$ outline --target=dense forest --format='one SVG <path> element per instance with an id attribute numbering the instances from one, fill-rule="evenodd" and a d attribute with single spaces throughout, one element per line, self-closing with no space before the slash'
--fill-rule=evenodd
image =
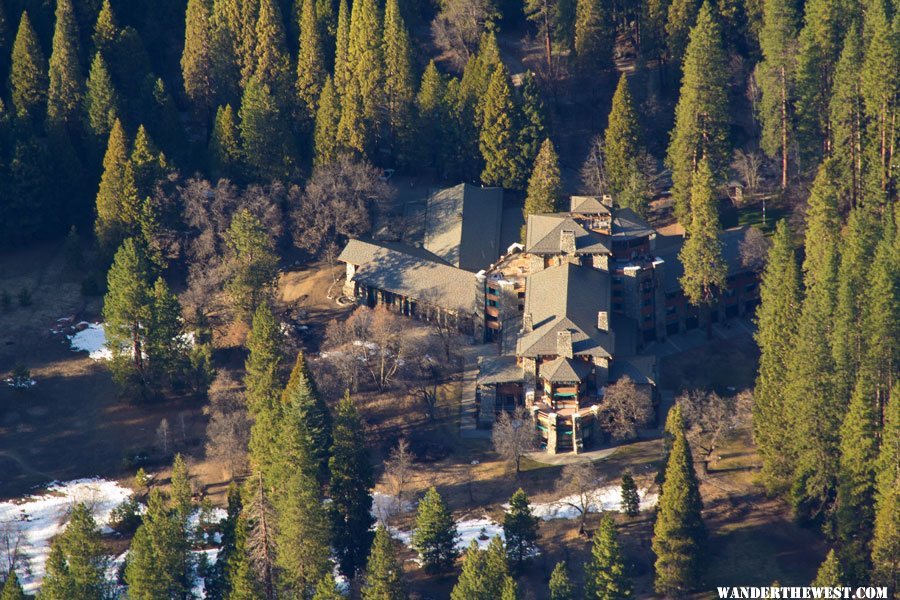
<path id="1" fill-rule="evenodd" d="M 900 575 L 900 402 L 894 389 L 900 352 L 900 236 L 897 231 L 900 113 L 900 3 L 881 0 L 88 0 L 0 0 L 0 247 L 14 251 L 40 240 L 62 240 L 87 296 L 104 296 L 102 314 L 113 355 L 110 367 L 124 397 L 140 403 L 179 393 L 205 397 L 216 374 L 211 329 L 223 321 L 244 323 L 246 357 L 238 403 L 248 414 L 249 465 L 240 486 L 231 487 L 222 550 L 207 579 L 207 598 L 342 598 L 335 574 L 365 600 L 407 598 L 393 541 L 371 515 L 374 473 L 363 420 L 351 396 L 328 403 L 303 352 L 288 351 L 272 305 L 283 261 L 334 260 L 343 241 L 372 231 L 375 211 L 396 192 L 386 176 L 395 172 L 455 184 L 462 180 L 523 192 L 525 214 L 554 211 L 565 192 L 610 193 L 617 204 L 685 229 L 683 288 L 693 305 L 713 304 L 726 279 L 719 240 L 722 191 L 733 186 L 783 207 L 762 272 L 756 336 L 761 354 L 753 407 L 753 432 L 767 492 L 788 502 L 797 520 L 818 529 L 832 548 L 816 585 L 884 585 L 896 592 Z M 701 585 L 706 537 L 699 486 L 681 405 L 668 412 L 661 494 L 652 543 L 657 594 L 679 598 Z M 119 515 L 136 521 L 123 579 L 131 599 L 189 598 L 192 568 L 187 524 L 192 504 L 185 466 L 177 457 L 170 492 L 148 491 L 144 515 Z M 453 600 L 527 598 L 514 579 L 534 552 L 537 522 L 521 489 L 506 507 L 505 542 L 465 551 Z M 76 506 L 65 534 L 54 541 L 41 599 L 95 599 L 109 596 L 97 526 L 86 507 Z M 419 503 L 412 543 L 428 575 L 446 573 L 458 557 L 453 519 L 433 486 Z M 586 598 L 631 598 L 632 589 L 613 519 L 605 517 L 593 539 L 592 561 L 585 566 Z M 566 564 L 559 563 L 549 581 L 551 599 L 578 598 Z M 9 571 L 1 598 L 21 598 L 14 569 Z M 401 334 L 374 323 L 388 340 Z M 671 196 L 671 212 L 657 208 Z"/>

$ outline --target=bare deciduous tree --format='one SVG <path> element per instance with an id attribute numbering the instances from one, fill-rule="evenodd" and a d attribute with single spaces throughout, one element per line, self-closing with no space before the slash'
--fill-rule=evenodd
<path id="1" fill-rule="evenodd" d="M 412 475 L 412 463 L 414 458 L 408 441 L 404 438 L 400 438 L 396 446 L 391 451 L 389 457 L 385 462 L 385 479 L 390 493 L 394 498 L 397 511 L 403 509 L 403 495 Z M 381 519 L 386 519 L 389 515 L 383 515 Z"/>
<path id="2" fill-rule="evenodd" d="M 493 0 L 445 0 L 441 5 L 441 10 L 432 22 L 431 29 L 435 44 L 448 55 L 457 68 L 462 68 L 477 49 L 479 41 L 482 35 L 500 15 Z"/>
<path id="3" fill-rule="evenodd" d="M 740 253 L 742 265 L 755 271 L 761 271 L 765 266 L 769 249 L 771 245 L 770 240 L 763 234 L 761 230 L 755 227 L 751 227 L 746 230 L 743 240 L 740 243 Z"/>
<path id="4" fill-rule="evenodd" d="M 227 478 L 232 479 L 245 471 L 247 464 L 247 446 L 249 439 L 250 423 L 239 384 L 230 371 L 220 370 L 209 391 L 210 403 L 203 411 L 210 416 L 206 431 L 206 439 L 205 449 L 207 458 L 218 461 L 224 465 Z"/>
<path id="5" fill-rule="evenodd" d="M 516 475 L 520 474 L 521 459 L 524 455 L 537 449 L 537 434 L 532 420 L 527 410 L 521 406 L 517 406 L 513 412 L 502 411 L 493 426 L 492 439 L 495 451 L 506 460 L 514 463 Z"/>
<path id="6" fill-rule="evenodd" d="M 653 416 L 652 398 L 649 390 L 639 388 L 627 375 L 615 383 L 607 387 L 603 400 L 600 416 L 601 427 L 610 434 L 613 439 L 618 440 L 634 439 L 637 435 L 637 429 L 647 424 Z"/>
<path id="7" fill-rule="evenodd" d="M 601 195 L 607 191 L 608 183 L 604 163 L 604 139 L 602 135 L 597 135 L 592 138 L 590 148 L 587 156 L 581 167 L 580 172 L 582 187 L 585 193 L 596 195 Z"/>
<path id="8" fill-rule="evenodd" d="M 579 514 L 579 534 L 584 535 L 587 516 L 589 512 L 599 510 L 599 496 L 603 477 L 592 463 L 587 461 L 566 465 L 563 469 L 556 488 L 558 494 L 562 497 L 559 502 L 575 509 Z"/>
<path id="9" fill-rule="evenodd" d="M 11 520 L 9 521 L 0 521 L 0 567 L 3 573 L 8 573 L 16 566 L 20 559 L 20 552 L 22 544 L 24 540 L 24 534 L 18 521 Z"/>
<path id="10" fill-rule="evenodd" d="M 168 455 L 169 453 L 170 443 L 171 439 L 170 426 L 167 418 L 163 418 L 160 423 L 156 431 L 157 443 L 163 455 Z"/>
<path id="11" fill-rule="evenodd" d="M 709 473 L 709 465 L 715 452 L 729 433 L 743 426 L 748 422 L 753 397 L 748 390 L 731 397 L 724 397 L 714 392 L 695 390 L 682 394 L 676 401 L 681 405 L 685 426 L 685 432 L 692 449 L 700 455 L 704 475 Z"/>
<path id="12" fill-rule="evenodd" d="M 760 181 L 760 174 L 763 164 L 763 158 L 761 154 L 755 151 L 746 151 L 739 149 L 734 152 L 731 166 L 738 174 L 746 190 L 743 197 L 745 201 L 753 197 L 758 190 Z"/>

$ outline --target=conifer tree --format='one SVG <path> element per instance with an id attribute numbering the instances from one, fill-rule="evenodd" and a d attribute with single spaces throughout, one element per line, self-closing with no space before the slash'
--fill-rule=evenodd
<path id="1" fill-rule="evenodd" d="M 190 553 L 188 541 L 183 523 L 173 512 L 169 511 L 159 489 L 153 489 L 150 494 L 148 505 L 142 524 L 138 529 L 132 540 L 125 569 L 125 581 L 128 587 L 128 600 L 155 600 L 161 598 L 174 598 L 183 597 L 190 592 Z"/>
<path id="2" fill-rule="evenodd" d="M 505 66 L 501 64 L 493 72 L 484 102 L 482 113 L 484 126 L 481 128 L 479 145 L 485 165 L 481 175 L 482 182 L 486 185 L 493 185 L 511 189 L 521 189 L 523 182 L 523 168 L 520 155 L 516 148 L 516 138 L 517 110 L 510 90 L 509 75 Z"/>
<path id="3" fill-rule="evenodd" d="M 871 557 L 873 567 L 871 584 L 889 586 L 889 594 L 900 586 L 900 471 L 900 407 L 897 392 L 893 392 L 884 409 L 884 423 L 877 467 L 876 513 Z"/>
<path id="4" fill-rule="evenodd" d="M 52 48 L 49 65 L 48 104 L 48 120 L 51 124 L 73 126 L 80 122 L 85 83 L 80 61 L 79 35 L 71 0 L 58 0 L 56 8 L 55 25 Z"/>
<path id="5" fill-rule="evenodd" d="M 102 54 L 98 52 L 94 55 L 89 74 L 85 99 L 85 105 L 87 128 L 99 144 L 103 143 L 121 114 L 120 100 L 115 88 L 107 66 Z"/>
<path id="6" fill-rule="evenodd" d="M 350 79 L 349 47 L 350 29 L 350 12 L 348 0 L 340 0 L 338 13 L 335 48 L 334 73 L 334 85 L 337 92 L 341 96 L 344 94 L 345 88 Z"/>
<path id="7" fill-rule="evenodd" d="M 471 104 L 472 113 L 471 117 L 475 125 L 480 129 L 482 122 L 482 112 L 493 73 L 502 63 L 498 44 L 495 33 L 487 30 L 482 36 L 480 40 L 477 54 L 472 56 L 466 64 L 460 85 L 460 100 Z"/>
<path id="8" fill-rule="evenodd" d="M 263 180 L 290 178 L 297 168 L 297 152 L 291 130 L 274 90 L 253 76 L 246 84 L 239 114 L 244 161 L 253 176 Z"/>
<path id="9" fill-rule="evenodd" d="M 359 0 L 352 3 L 347 55 L 350 77 L 359 99 L 362 117 L 370 131 L 376 131 L 380 123 L 380 110 L 383 105 L 384 82 L 383 26 L 379 3 L 375 0 Z M 346 102 L 344 106 L 345 110 L 354 102 Z M 366 147 L 371 141 L 367 140 Z"/>
<path id="10" fill-rule="evenodd" d="M 529 181 L 527 194 L 523 211 L 523 215 L 526 221 L 529 215 L 555 212 L 558 200 L 561 194 L 562 186 L 557 154 L 549 137 L 544 141 L 540 151 L 535 161 L 531 176 Z"/>
<path id="11" fill-rule="evenodd" d="M 106 584 L 105 577 L 106 559 L 98 527 L 88 507 L 82 503 L 77 503 L 72 509 L 69 521 L 63 534 L 54 540 L 40 596 L 44 600 L 93 600 L 104 596 Z"/>
<path id="12" fill-rule="evenodd" d="M 893 229 L 895 226 L 888 216 L 884 224 L 884 231 L 875 251 L 868 276 L 865 292 L 863 327 L 866 347 L 863 361 L 865 368 L 871 369 L 875 386 L 874 395 L 876 410 L 883 412 L 893 388 L 893 382 L 896 377 L 897 358 L 900 353 L 900 316 L 898 316 L 898 298 L 900 298 L 900 253 L 897 248 L 898 239 Z"/>
<path id="13" fill-rule="evenodd" d="M 125 370 L 124 378 L 128 380 L 133 373 L 144 379 L 144 327 L 150 318 L 150 304 L 148 290 L 149 272 L 144 252 L 139 242 L 132 238 L 127 238 L 116 253 L 108 275 L 108 291 L 104 299 L 103 307 L 104 327 L 108 346 L 112 352 L 114 361 L 123 363 Z"/>
<path id="14" fill-rule="evenodd" d="M 24 592 L 19 581 L 17 572 L 13 569 L 10 569 L 6 577 L 4 585 L 0 594 L 0 600 L 25 600 Z"/>
<path id="15" fill-rule="evenodd" d="M 256 583 L 248 555 L 247 540 L 248 534 L 247 518 L 242 515 L 236 520 L 234 538 L 234 546 L 228 557 L 225 571 L 227 592 L 224 596 L 225 600 L 257 600 L 262 597 L 258 592 Z"/>
<path id="16" fill-rule="evenodd" d="M 538 535 L 539 519 L 533 515 L 526 493 L 520 487 L 509 500 L 509 506 L 504 515 L 503 528 L 507 555 L 510 562 L 515 565 L 517 569 L 521 569 L 525 561 L 535 554 Z"/>
<path id="17" fill-rule="evenodd" d="M 47 559 L 44 578 L 41 584 L 40 596 L 41 600 L 67 600 L 75 598 L 74 582 L 69 570 L 61 544 L 54 542 L 51 546 L 49 555 Z M 102 595 L 95 595 L 88 598 L 102 597 Z M 0 599 L 5 599 L 5 595 L 0 594 Z"/>
<path id="18" fill-rule="evenodd" d="M 338 588 L 334 575 L 328 572 L 319 582 L 312 597 L 312 600 L 341 600 L 345 597 Z"/>
<path id="19" fill-rule="evenodd" d="M 278 260 L 270 234 L 259 219 L 247 209 L 242 209 L 235 214 L 225 235 L 230 273 L 225 286 L 237 311 L 248 315 L 252 314 L 261 303 L 269 299 L 274 288 L 278 273 Z"/>
<path id="20" fill-rule="evenodd" d="M 638 492 L 637 486 L 630 471 L 625 471 L 622 476 L 621 484 L 622 510 L 627 516 L 634 517 L 638 515 L 640 510 L 640 498 Z"/>
<path id="21" fill-rule="evenodd" d="M 632 584 L 626 572 L 626 567 L 618 539 L 615 523 L 610 516 L 605 515 L 601 521 L 600 526 L 593 536 L 592 557 L 586 568 L 585 599 L 609 600 L 630 598 L 632 594 Z"/>
<path id="22" fill-rule="evenodd" d="M 607 126 L 604 136 L 604 165 L 611 192 L 616 198 L 626 189 L 633 175 L 638 169 L 637 162 L 641 154 L 641 132 L 630 91 L 626 75 L 622 73 L 613 98 Z"/>
<path id="23" fill-rule="evenodd" d="M 698 16 L 699 0 L 672 0 L 669 4 L 666 12 L 665 35 L 668 59 L 680 67 L 686 55 L 686 49 L 690 43 L 693 28 L 699 21 Z"/>
<path id="24" fill-rule="evenodd" d="M 666 466 L 664 482 L 661 489 L 652 545 L 656 558 L 654 588 L 659 594 L 680 594 L 693 589 L 698 584 L 702 565 L 701 558 L 705 542 L 706 532 L 701 513 L 702 503 L 690 448 L 684 432 L 684 426 L 680 406 L 676 405 L 671 409 L 667 424 L 667 430 L 674 437 Z"/>
<path id="25" fill-rule="evenodd" d="M 335 430 L 332 434 L 332 418 L 326 404 L 316 388 L 305 358 L 301 351 L 297 357 L 288 382 L 281 396 L 281 411 L 296 422 L 292 439 L 281 441 L 298 448 L 298 459 L 304 461 L 303 468 L 322 486 L 329 480 L 329 459 L 332 454 L 332 443 L 337 441 L 337 432 L 344 436 L 361 435 L 361 431 L 351 430 L 362 423 L 352 421 L 351 406 L 338 406 L 346 412 L 334 421 Z M 342 485 L 366 485 L 365 469 L 352 461 L 362 459 L 362 455 L 356 456 L 347 453 L 354 449 L 352 442 L 361 442 L 361 439 L 351 440 L 344 438 L 341 442 L 342 455 L 338 462 L 344 476 L 350 477 L 343 481 Z M 357 473 L 353 470 L 359 467 L 364 469 Z M 363 478 L 354 482 L 353 477 Z M 348 502 L 357 499 L 351 497 Z M 362 452 L 362 447 L 355 449 Z"/>
<path id="26" fill-rule="evenodd" d="M 865 115 L 862 93 L 862 80 L 861 75 L 864 51 L 862 33 L 854 22 L 847 33 L 840 59 L 836 67 L 833 91 L 829 107 L 835 159 L 838 163 L 841 174 L 840 179 L 848 191 L 850 206 L 855 208 L 862 200 L 863 176 L 863 154 Z"/>
<path id="27" fill-rule="evenodd" d="M 811 584 L 816 587 L 838 587 L 844 585 L 845 581 L 843 570 L 835 551 L 831 549 L 820 566 L 815 579 Z"/>
<path id="28" fill-rule="evenodd" d="M 420 502 L 417 510 L 416 525 L 412 538 L 412 546 L 418 552 L 426 570 L 433 572 L 445 570 L 452 566 L 458 554 L 456 547 L 457 529 L 451 513 L 444 503 L 442 498 L 435 488 L 431 487 Z"/>
<path id="29" fill-rule="evenodd" d="M 329 462 L 331 506 L 333 522 L 333 544 L 342 574 L 351 577 L 364 567 L 372 541 L 371 528 L 375 520 L 371 514 L 372 499 L 371 490 L 374 486 L 374 480 L 369 453 L 365 446 L 365 433 L 362 420 L 348 392 L 338 405 L 333 427 L 333 445 Z"/>
<path id="30" fill-rule="evenodd" d="M 700 161 L 691 183 L 690 223 L 687 229 L 687 238 L 679 254 L 679 259 L 684 267 L 684 274 L 681 278 L 680 282 L 689 301 L 696 306 L 710 307 L 717 292 L 725 288 L 727 267 L 722 256 L 722 250 L 719 238 L 720 227 L 714 193 L 713 176 L 708 161 L 705 156 Z M 707 314 L 707 324 L 711 323 Z"/>
<path id="31" fill-rule="evenodd" d="M 371 123 L 365 119 L 362 92 L 359 82 L 355 79 L 351 79 L 345 86 L 344 92 L 341 98 L 341 116 L 338 124 L 337 135 L 338 144 L 343 150 L 363 157 L 372 147 L 374 143 L 374 135 Z"/>
<path id="32" fill-rule="evenodd" d="M 252 77 L 268 88 L 279 103 L 288 101 L 291 86 L 290 59 L 287 49 L 284 27 L 278 0 L 259 0 L 258 18 L 255 29 L 255 54 L 256 62 Z"/>
<path id="33" fill-rule="evenodd" d="M 515 580 L 511 576 L 507 575 L 503 581 L 503 586 L 501 591 L 500 600 L 519 600 L 518 587 Z"/>
<path id="34" fill-rule="evenodd" d="M 241 80 L 241 8 L 237 0 L 213 0 L 210 19 L 211 77 L 216 100 L 221 103 L 229 104 L 239 100 L 239 88 Z"/>
<path id="35" fill-rule="evenodd" d="M 684 61 L 681 89 L 675 115 L 675 123 L 667 153 L 666 164 L 672 170 L 673 194 L 676 204 L 676 216 L 681 224 L 688 225 L 691 220 L 690 214 L 691 178 L 701 159 L 706 159 L 714 180 L 721 176 L 727 165 L 730 153 L 728 137 L 727 65 L 719 27 L 716 23 L 708 2 L 702 6 L 697 18 L 697 23 L 692 30 Z"/>
<path id="36" fill-rule="evenodd" d="M 398 0 L 387 0 L 384 16 L 383 48 L 385 69 L 384 76 L 385 125 L 387 129 L 387 139 L 392 146 L 396 157 L 402 153 L 402 149 L 408 144 L 412 126 L 412 106 L 415 93 L 412 66 L 412 59 L 409 36 L 401 12 Z"/>
<path id="37" fill-rule="evenodd" d="M 140 125 L 136 133 L 130 158 L 134 174 L 134 178 L 139 197 L 146 198 L 151 195 L 158 181 L 164 178 L 168 169 L 168 165 L 164 155 L 158 149 L 144 126 Z"/>
<path id="38" fill-rule="evenodd" d="M 130 225 L 137 221 L 138 213 L 137 198 L 129 194 L 128 189 L 127 174 L 129 162 L 129 143 L 120 121 L 116 120 L 110 133 L 103 162 L 103 172 L 96 201 L 96 209 L 97 217 L 94 230 L 100 245 L 108 251 L 116 247 L 124 237 Z"/>
<path id="39" fill-rule="evenodd" d="M 110 60 L 120 37 L 121 31 L 115 15 L 112 9 L 110 0 L 103 0 L 100 11 L 97 18 L 92 36 L 92 40 L 95 52 L 103 54 L 105 59 Z"/>
<path id="40" fill-rule="evenodd" d="M 7 74 L 8 65 L 7 58 L 10 54 L 11 44 L 11 36 L 9 28 L 8 13 L 3 1 L 0 1 L 0 54 L 3 58 L 0 61 L 0 81 L 5 81 Z"/>
<path id="41" fill-rule="evenodd" d="M 604 8 L 600 0 L 577 0 L 574 33 L 574 50 L 578 65 L 584 74 L 595 75 L 597 70 L 606 69 L 612 66 L 613 43 L 612 24 L 608 14 L 604 13 Z"/>
<path id="42" fill-rule="evenodd" d="M 781 187 L 786 188 L 788 181 L 788 167 L 789 155 L 794 133 L 793 103 L 795 91 L 797 48 L 796 42 L 799 29 L 799 20 L 794 3 L 783 0 L 771 0 L 763 5 L 763 27 L 760 33 L 760 44 L 764 59 L 758 66 L 756 72 L 761 94 L 759 114 L 762 126 L 761 145 L 768 156 L 781 159 Z"/>
<path id="43" fill-rule="evenodd" d="M 550 600 L 575 600 L 578 598 L 575 587 L 572 582 L 565 562 L 563 561 L 557 563 L 552 572 L 549 583 L 549 588 Z"/>
<path id="44" fill-rule="evenodd" d="M 206 0 L 188 0 L 185 21 L 185 38 L 183 52 L 181 58 L 181 68 L 185 94 L 199 114 L 205 114 L 212 108 L 215 96 L 213 77 L 213 53 L 211 28 L 210 5 Z"/>
<path id="45" fill-rule="evenodd" d="M 341 114 L 339 98 L 331 77 L 327 76 L 319 99 L 315 122 L 314 141 L 314 164 L 318 166 L 328 164 L 335 161 L 338 156 L 340 148 L 337 140 Z"/>
<path id="46" fill-rule="evenodd" d="M 209 144 L 210 171 L 214 180 L 225 178 L 240 181 L 242 168 L 242 155 L 240 145 L 239 129 L 234 112 L 230 104 L 218 108 Z"/>
<path id="47" fill-rule="evenodd" d="M 544 122 L 544 107 L 534 74 L 530 70 L 525 72 L 522 80 L 518 102 L 519 113 L 518 126 L 519 148 L 521 164 L 526 165 L 532 164 L 540 151 L 541 145 L 546 138 L 546 128 Z"/>
<path id="48" fill-rule="evenodd" d="M 487 550 L 479 550 L 477 541 L 473 540 L 463 556 L 462 569 L 456 584 L 451 593 L 450 600 L 490 600 L 503 597 L 506 580 L 509 574 L 502 542 L 498 536 L 492 539 Z"/>
<path id="49" fill-rule="evenodd" d="M 239 4 L 240 8 L 241 31 L 240 38 L 241 78 L 241 87 L 245 86 L 254 73 L 257 66 L 257 46 L 256 31 L 260 9 L 260 0 L 240 0 Z"/>
<path id="50" fill-rule="evenodd" d="M 173 462 L 170 480 L 171 484 L 171 502 L 174 514 L 182 523 L 186 524 L 192 510 L 192 491 L 188 467 L 183 457 L 180 453 L 176 453 Z"/>
<path id="51" fill-rule="evenodd" d="M 245 395 L 249 412 L 257 419 L 259 414 L 265 410 L 277 407 L 281 386 L 279 371 L 283 356 L 281 350 L 283 341 L 277 321 L 268 303 L 264 302 L 257 307 L 253 317 L 251 330 L 247 338 L 248 357 L 245 363 L 245 372 L 244 383 L 246 390 Z"/>
<path id="52" fill-rule="evenodd" d="M 403 600 L 407 597 L 404 588 L 402 578 L 402 569 L 397 557 L 390 534 L 383 524 L 379 524 L 376 530 L 372 547 L 366 566 L 365 579 L 362 590 L 362 600 Z"/>
<path id="53" fill-rule="evenodd" d="M 275 597 L 276 587 L 277 567 L 276 563 L 277 549 L 275 545 L 275 532 L 277 528 L 277 520 L 270 496 L 267 489 L 267 484 L 258 469 L 246 484 L 244 494 L 245 514 L 247 518 L 247 545 L 251 568 L 264 598 L 270 599 Z"/>
<path id="54" fill-rule="evenodd" d="M 784 219 L 777 224 L 760 287 L 761 302 L 756 313 L 757 330 L 755 338 L 761 352 L 754 395 L 753 416 L 753 436 L 762 458 L 762 474 L 765 485 L 771 491 L 783 488 L 788 482 L 791 466 L 785 455 L 783 434 L 791 420 L 783 400 L 783 392 L 788 380 L 801 303 L 799 270 L 790 231 Z"/>
<path id="55" fill-rule="evenodd" d="M 316 0 L 299 0 L 303 3 L 300 18 L 299 52 L 297 63 L 297 79 L 296 86 L 300 112 L 302 117 L 311 123 L 317 114 L 319 100 L 327 74 L 325 66 L 323 49 L 320 34 L 319 26 L 316 15 Z"/>
<path id="56" fill-rule="evenodd" d="M 153 79 L 152 76 L 146 79 L 143 93 L 145 121 L 146 127 L 162 148 L 169 152 L 171 157 L 178 160 L 185 160 L 185 153 L 184 148 L 187 144 L 184 134 L 184 128 L 181 123 L 180 114 L 173 97 L 169 92 L 162 78 Z"/>
<path id="57" fill-rule="evenodd" d="M 418 120 L 416 129 L 419 138 L 417 142 L 417 153 L 422 165 L 428 167 L 435 167 L 439 165 L 441 157 L 441 146 L 449 143 L 441 137 L 442 125 L 448 121 L 444 109 L 444 100 L 446 92 L 446 84 L 432 59 L 423 73 L 419 89 L 416 98 L 416 105 Z M 441 139 L 443 143 L 434 143 Z"/>
<path id="58" fill-rule="evenodd" d="M 12 52 L 10 82 L 11 97 L 16 114 L 19 118 L 32 121 L 40 118 L 46 109 L 48 85 L 47 63 L 34 29 L 29 18 L 28 11 L 23 11 Z"/>

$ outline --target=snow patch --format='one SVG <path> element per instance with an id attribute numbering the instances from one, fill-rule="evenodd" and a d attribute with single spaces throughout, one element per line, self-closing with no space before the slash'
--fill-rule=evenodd
<path id="1" fill-rule="evenodd" d="M 401 505 L 395 496 L 377 491 L 372 494 L 373 500 L 371 514 L 375 518 L 384 524 L 391 516 L 401 513 L 411 512 L 414 508 L 414 503 L 405 499 Z"/>
<path id="2" fill-rule="evenodd" d="M 112 353 L 106 345 L 106 339 L 104 325 L 101 323 L 85 323 L 85 327 L 68 338 L 70 342 L 70 348 L 74 351 L 83 351 L 88 352 L 91 359 L 96 360 L 107 360 L 112 357 Z"/>
<path id="3" fill-rule="evenodd" d="M 474 539 L 477 543 L 479 549 L 485 550 L 493 537 L 498 536 L 505 541 L 502 525 L 495 522 L 485 516 L 478 519 L 464 519 L 456 522 L 458 534 L 456 542 L 456 548 L 461 551 L 466 550 Z M 391 531 L 392 536 L 408 547 L 412 547 L 412 532 L 400 530 Z"/>
<path id="4" fill-rule="evenodd" d="M 98 478 L 54 482 L 47 486 L 47 494 L 28 496 L 16 501 L 0 502 L 0 527 L 9 528 L 20 540 L 21 562 L 18 568 L 23 588 L 27 594 L 36 594 L 44 577 L 51 539 L 65 530 L 67 516 L 74 503 L 83 502 L 91 509 L 98 524 L 104 533 L 111 533 L 108 523 L 111 511 L 131 496 L 131 491 L 115 482 Z"/>
<path id="5" fill-rule="evenodd" d="M 7 385 L 16 389 L 28 389 L 35 386 L 38 383 L 32 378 L 27 379 L 15 378 L 11 377 L 4 379 Z"/>
<path id="6" fill-rule="evenodd" d="M 535 503 L 531 505 L 533 514 L 543 520 L 564 519 L 575 519 L 580 517 L 580 511 L 575 507 L 581 504 L 577 495 L 567 496 L 554 501 L 545 503 Z M 612 485 L 597 488 L 591 494 L 591 501 L 588 507 L 588 512 L 622 512 L 621 486 Z M 637 491 L 640 498 L 640 510 L 648 510 L 655 506 L 658 500 L 658 493 L 648 493 L 647 488 Z"/>

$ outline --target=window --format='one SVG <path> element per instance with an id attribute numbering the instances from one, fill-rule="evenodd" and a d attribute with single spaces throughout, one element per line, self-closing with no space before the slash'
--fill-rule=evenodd
<path id="1" fill-rule="evenodd" d="M 615 285 L 619 285 L 623 283 L 623 279 L 620 277 L 612 277 L 612 283 Z"/>
<path id="2" fill-rule="evenodd" d="M 489 286 L 487 290 L 488 294 L 496 295 L 498 294 L 498 290 L 494 288 L 490 287 Z"/>
<path id="3" fill-rule="evenodd" d="M 489 322 L 497 322 L 499 321 L 498 317 L 489 315 L 486 316 L 486 321 Z"/>
<path id="4" fill-rule="evenodd" d="M 487 301 L 487 305 L 493 307 L 499 307 L 499 303 L 497 300 L 489 299 Z"/>

